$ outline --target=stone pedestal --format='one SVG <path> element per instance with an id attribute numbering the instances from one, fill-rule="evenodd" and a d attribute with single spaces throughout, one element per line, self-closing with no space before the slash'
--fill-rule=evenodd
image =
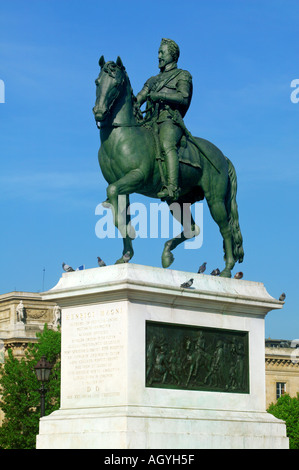
<path id="1" fill-rule="evenodd" d="M 285 424 L 265 411 L 265 351 L 264 318 L 269 311 L 281 307 L 281 303 L 270 296 L 261 283 L 215 277 L 207 275 L 136 265 L 130 263 L 63 274 L 57 285 L 43 295 L 43 299 L 56 301 L 62 309 L 62 364 L 61 409 L 41 419 L 37 445 L 39 449 L 53 448 L 77 449 L 81 448 L 116 449 L 288 448 Z M 185 290 L 179 286 L 193 276 L 193 287 Z"/>

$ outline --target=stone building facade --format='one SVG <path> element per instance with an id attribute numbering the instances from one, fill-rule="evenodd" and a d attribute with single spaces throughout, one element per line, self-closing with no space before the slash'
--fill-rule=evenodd
<path id="1" fill-rule="evenodd" d="M 51 328 L 56 328 L 60 321 L 60 310 L 54 302 L 49 302 L 41 300 L 41 294 L 28 292 L 13 292 L 0 295 L 0 362 L 4 362 L 8 349 L 12 349 L 14 356 L 20 358 L 23 356 L 28 344 L 37 341 L 36 333 L 42 331 L 45 323 Z M 0 426 L 3 418 L 2 414 L 0 409 Z"/>
<path id="2" fill-rule="evenodd" d="M 277 399 L 283 394 L 286 393 L 293 397 L 295 397 L 299 391 L 299 339 L 291 341 L 287 340 L 275 340 L 267 339 L 265 342 L 265 359 L 266 381 L 266 408 L 272 403 L 276 403 Z"/>

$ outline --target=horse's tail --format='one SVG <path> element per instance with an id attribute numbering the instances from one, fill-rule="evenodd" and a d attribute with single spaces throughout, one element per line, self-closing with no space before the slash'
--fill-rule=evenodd
<path id="1" fill-rule="evenodd" d="M 239 224 L 239 220 L 238 209 L 236 198 L 237 190 L 237 178 L 235 169 L 231 161 L 226 157 L 225 157 L 228 164 L 229 183 L 226 196 L 226 207 L 228 215 L 230 228 L 231 228 L 233 249 L 233 254 L 235 262 L 239 261 L 241 263 L 244 257 L 243 240 Z"/>

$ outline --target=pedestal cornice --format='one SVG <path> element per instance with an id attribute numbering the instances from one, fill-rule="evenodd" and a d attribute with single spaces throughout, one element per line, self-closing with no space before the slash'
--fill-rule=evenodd
<path id="1" fill-rule="evenodd" d="M 200 308 L 204 310 L 216 309 L 219 313 L 238 313 L 241 306 L 243 314 L 254 315 L 266 315 L 270 310 L 282 308 L 283 304 L 268 294 L 263 283 L 250 281 L 222 278 L 209 275 L 138 265 L 130 263 L 67 273 L 63 273 L 57 285 L 50 290 L 42 294 L 43 300 L 54 300 L 62 306 L 83 305 L 101 301 L 105 302 L 123 300 L 135 301 L 177 307 Z M 191 278 L 195 279 L 191 288 L 180 288 L 181 284 Z"/>

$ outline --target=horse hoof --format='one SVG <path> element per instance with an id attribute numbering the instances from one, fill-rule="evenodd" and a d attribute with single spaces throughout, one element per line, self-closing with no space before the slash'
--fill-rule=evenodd
<path id="1" fill-rule="evenodd" d="M 173 263 L 174 259 L 173 253 L 169 252 L 167 254 L 163 254 L 162 257 L 162 264 L 163 268 L 167 268 Z"/>
<path id="2" fill-rule="evenodd" d="M 230 278 L 231 278 L 231 270 L 227 269 L 224 269 L 220 274 L 219 276 L 221 277 Z"/>
<path id="3" fill-rule="evenodd" d="M 125 261 L 122 256 L 121 258 L 116 261 L 115 264 L 123 264 L 128 262 L 129 261 Z"/>
<path id="4" fill-rule="evenodd" d="M 115 262 L 115 264 L 122 264 L 127 263 L 133 258 L 134 252 L 128 250 L 122 257 Z"/>
<path id="5" fill-rule="evenodd" d="M 106 208 L 111 208 L 111 202 L 110 204 L 108 197 L 106 200 L 102 202 L 102 206 Z"/>

